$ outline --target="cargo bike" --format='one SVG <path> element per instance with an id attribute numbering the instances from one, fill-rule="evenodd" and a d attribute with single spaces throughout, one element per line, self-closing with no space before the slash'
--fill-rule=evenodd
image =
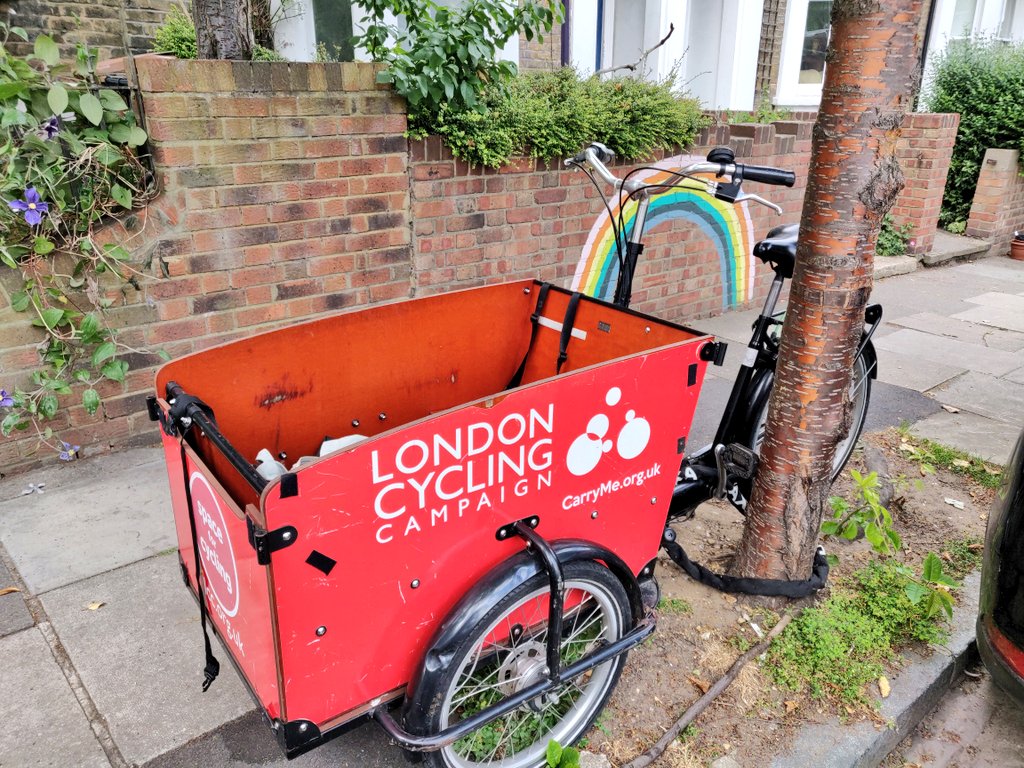
<path id="1" fill-rule="evenodd" d="M 460 768 L 477 765 L 540 766 L 550 739 L 568 745 L 588 730 L 617 682 L 627 652 L 653 632 L 654 565 L 705 368 L 720 349 L 710 336 L 536 281 L 517 281 L 358 310 L 253 336 L 183 357 L 160 368 L 150 414 L 161 423 L 183 578 L 290 758 L 370 717 L 395 741 L 432 764 Z M 208 683 L 218 671 L 207 639 Z"/>

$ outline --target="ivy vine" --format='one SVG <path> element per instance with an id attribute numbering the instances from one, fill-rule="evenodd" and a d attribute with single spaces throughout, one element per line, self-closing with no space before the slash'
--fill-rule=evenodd
<path id="1" fill-rule="evenodd" d="M 145 203 L 150 175 L 138 152 L 148 138 L 121 94 L 99 84 L 96 74 L 96 50 L 78 45 L 73 61 L 62 61 L 59 47 L 47 34 L 35 38 L 32 53 L 15 57 L 7 45 L 12 38 L 29 39 L 26 30 L 0 22 L 0 186 L 0 269 L 12 310 L 23 313 L 41 335 L 38 367 L 20 381 L 0 381 L 0 432 L 4 437 L 34 429 L 40 441 L 66 460 L 74 458 L 79 447 L 63 440 L 48 423 L 58 415 L 61 395 L 71 395 L 78 384 L 82 406 L 92 415 L 102 406 L 97 386 L 103 379 L 122 383 L 129 364 L 116 356 L 129 348 L 119 343 L 105 313 L 113 304 L 111 286 L 138 285 L 138 275 L 129 264 L 129 252 L 119 244 L 100 241 L 96 234 L 102 224 Z"/>

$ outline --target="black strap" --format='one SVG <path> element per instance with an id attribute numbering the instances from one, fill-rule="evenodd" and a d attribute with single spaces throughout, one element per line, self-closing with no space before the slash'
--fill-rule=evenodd
<path id="1" fill-rule="evenodd" d="M 204 637 L 206 664 L 204 671 L 204 680 L 201 691 L 206 692 L 219 674 L 220 666 L 219 661 L 214 657 L 207 627 L 207 607 L 202 580 L 200 556 L 196 526 L 184 440 L 183 434 L 180 442 L 186 501 L 188 510 L 195 564 L 195 573 L 200 610 L 201 624 Z"/>
<path id="2" fill-rule="evenodd" d="M 567 348 L 572 336 L 572 332 L 578 307 L 582 294 L 578 292 L 574 292 L 571 296 L 568 304 L 562 326 L 559 347 L 559 353 L 556 368 L 556 374 L 559 373 L 567 357 Z"/>
<path id="3" fill-rule="evenodd" d="M 663 546 L 673 561 L 693 579 L 720 591 L 765 596 L 780 596 L 792 599 L 806 597 L 818 591 L 825 586 L 829 571 L 829 566 L 823 548 L 819 547 L 815 553 L 811 578 L 801 581 L 791 581 L 779 579 L 764 579 L 737 577 L 715 574 L 703 566 L 690 560 L 681 546 L 676 541 L 663 541 Z"/>
<path id="4" fill-rule="evenodd" d="M 551 287 L 550 283 L 542 283 L 539 289 L 536 306 L 531 318 L 532 325 L 530 341 L 526 352 L 518 368 L 506 388 L 511 389 L 520 386 L 527 362 L 539 329 L 539 319 L 543 311 L 548 294 Z"/>

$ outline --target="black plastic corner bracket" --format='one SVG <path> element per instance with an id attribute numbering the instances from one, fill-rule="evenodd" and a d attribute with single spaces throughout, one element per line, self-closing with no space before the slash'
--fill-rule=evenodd
<path id="1" fill-rule="evenodd" d="M 711 342 L 702 346 L 699 354 L 700 360 L 711 362 L 716 366 L 723 365 L 728 345 L 726 342 Z"/>
<path id="2" fill-rule="evenodd" d="M 495 538 L 500 541 L 505 541 L 510 539 L 517 535 L 516 530 L 516 524 L 521 523 L 534 530 L 539 525 L 539 518 L 536 514 L 527 518 L 507 524 L 502 526 L 496 531 Z"/>
<path id="3" fill-rule="evenodd" d="M 146 399 L 146 405 L 149 418 L 152 421 L 158 421 L 160 417 L 160 410 L 157 403 L 157 399 L 155 395 L 149 395 Z"/>
<path id="4" fill-rule="evenodd" d="M 270 531 L 265 530 L 257 526 L 251 519 L 247 518 L 248 539 L 250 544 L 256 552 L 259 565 L 270 565 L 272 553 L 294 544 L 298 540 L 297 529 L 293 526 L 286 526 Z"/>
<path id="5" fill-rule="evenodd" d="M 297 720 L 284 723 L 276 722 L 274 730 L 288 758 L 292 758 L 307 751 L 313 745 L 321 740 L 322 734 L 319 728 L 312 722 L 305 720 Z"/>

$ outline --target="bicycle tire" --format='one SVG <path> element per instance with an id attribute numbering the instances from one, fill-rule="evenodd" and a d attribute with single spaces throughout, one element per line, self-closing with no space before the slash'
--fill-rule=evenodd
<path id="1" fill-rule="evenodd" d="M 436 732 L 458 720 L 460 710 L 467 716 L 518 686 L 526 686 L 542 673 L 547 619 L 549 584 L 545 574 L 537 574 L 498 603 L 474 626 L 452 657 L 452 663 L 431 691 L 424 691 L 422 700 L 431 702 L 425 714 L 427 732 Z M 505 768 L 543 768 L 548 741 L 554 739 L 564 746 L 574 743 L 591 727 L 615 687 L 625 661 L 624 653 L 589 671 L 557 691 L 558 698 L 535 703 L 541 712 L 527 704 L 440 751 L 424 753 L 423 763 L 431 768 L 473 768 L 484 765 Z M 562 644 L 563 661 L 569 662 L 602 644 L 620 639 L 629 628 L 629 600 L 620 582 L 607 568 L 592 562 L 573 562 L 564 567 L 567 612 Z M 508 625 L 508 640 L 501 640 L 503 623 Z M 557 719 L 552 725 L 545 724 L 552 711 Z M 525 737 L 522 744 L 515 741 L 517 733 Z"/>
<path id="2" fill-rule="evenodd" d="M 864 426 L 870 401 L 871 381 L 866 360 L 863 354 L 856 358 L 851 379 L 851 387 L 853 392 L 850 430 L 846 437 L 837 444 L 831 477 L 833 481 L 838 477 L 851 457 Z M 757 455 L 763 441 L 768 408 L 767 398 L 752 429 L 748 444 Z"/>

